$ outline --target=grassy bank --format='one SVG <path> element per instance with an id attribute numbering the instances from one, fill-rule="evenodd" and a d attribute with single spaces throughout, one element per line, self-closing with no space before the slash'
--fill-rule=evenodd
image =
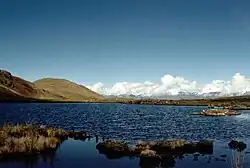
<path id="1" fill-rule="evenodd" d="M 46 152 L 44 151 L 52 150 L 56 149 L 58 146 L 63 140 L 67 133 L 66 131 L 60 129 L 50 128 L 41 128 L 37 126 L 29 125 L 14 125 L 4 124 L 0 129 L 0 156 L 21 155 L 25 155 Z"/>
<path id="2" fill-rule="evenodd" d="M 6 124 L 0 127 L 0 157 L 12 157 L 39 154 L 51 151 L 55 151 L 60 144 L 68 137 L 78 139 L 85 139 L 90 136 L 84 132 L 77 132 L 67 131 L 62 129 L 58 129 L 51 127 L 24 124 L 18 125 L 20 124 L 14 125 Z"/>
<path id="3" fill-rule="evenodd" d="M 216 107 L 220 107 L 238 110 L 250 110 L 250 97 L 248 96 L 239 96 L 235 97 L 230 97 L 211 99 L 185 99 L 179 100 L 147 99 L 140 99 L 120 98 L 116 98 L 94 99 L 90 99 L 82 101 L 60 100 L 56 100 L 34 99 L 26 98 L 22 99 L 18 98 L 14 99 L 5 99 L 0 100 L 0 102 L 11 103 L 18 103 L 16 102 L 23 103 L 111 103 L 130 104 L 134 104 L 155 105 L 159 105 L 180 106 L 207 106 L 211 108 Z"/>

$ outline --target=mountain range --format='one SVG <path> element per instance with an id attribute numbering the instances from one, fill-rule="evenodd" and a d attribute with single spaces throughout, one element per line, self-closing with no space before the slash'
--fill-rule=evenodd
<path id="1" fill-rule="evenodd" d="M 170 95 L 172 94 L 163 95 L 153 96 L 137 95 L 129 94 L 115 95 L 110 95 L 104 96 L 108 98 L 113 98 L 120 97 L 125 98 L 142 99 L 169 99 L 174 100 L 187 99 L 191 100 L 192 99 L 205 99 L 203 98 L 212 99 L 222 97 L 242 96 L 250 95 L 250 93 L 249 92 L 245 92 L 244 94 L 241 93 L 227 94 L 220 92 L 216 92 L 202 93 L 202 94 L 195 92 L 180 92 L 176 95 Z"/>
<path id="2" fill-rule="evenodd" d="M 249 97 L 249 92 L 243 93 L 245 94 L 237 93 L 230 95 L 225 95 L 219 92 L 212 92 L 204 94 L 195 93 L 189 92 L 180 92 L 179 94 L 175 95 L 148 96 L 142 95 L 118 95 L 102 95 L 95 92 L 82 85 L 77 84 L 71 81 L 65 79 L 47 78 L 40 79 L 36 81 L 32 82 L 23 79 L 19 77 L 14 76 L 9 72 L 4 70 L 0 70 L 0 101 L 41 101 L 78 102 L 106 102 L 127 101 L 130 99 L 155 99 L 162 100 L 166 99 L 171 100 L 184 100 L 209 99 L 215 99 L 220 97 L 237 96 L 243 96 Z"/>

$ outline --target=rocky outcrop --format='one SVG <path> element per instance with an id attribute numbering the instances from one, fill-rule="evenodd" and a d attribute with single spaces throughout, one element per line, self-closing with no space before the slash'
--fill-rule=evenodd
<path id="1" fill-rule="evenodd" d="M 16 94 L 21 96 L 28 97 L 32 97 L 32 98 L 36 97 L 37 93 L 38 93 L 36 88 L 35 87 L 33 83 L 29 82 L 18 77 L 13 76 L 11 73 L 4 70 L 0 70 L 0 86 L 6 89 L 8 89 L 8 91 Z"/>

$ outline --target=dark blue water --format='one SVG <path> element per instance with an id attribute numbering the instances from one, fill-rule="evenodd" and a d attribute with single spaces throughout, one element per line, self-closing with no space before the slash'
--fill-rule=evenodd
<path id="1" fill-rule="evenodd" d="M 124 140 L 133 144 L 137 140 L 154 140 L 174 138 L 190 140 L 195 140 L 208 139 L 215 140 L 214 154 L 210 156 L 200 156 L 196 158 L 192 155 L 187 155 L 182 159 L 176 159 L 175 167 L 190 167 L 194 168 L 199 167 L 230 167 L 230 163 L 232 156 L 232 152 L 227 146 L 228 142 L 233 139 L 242 140 L 250 145 L 250 111 L 244 111 L 241 116 L 221 117 L 207 117 L 192 115 L 189 114 L 198 111 L 206 107 L 189 107 L 167 106 L 143 105 L 107 104 L 0 104 L 0 123 L 10 122 L 15 123 L 41 123 L 67 129 L 82 129 L 87 131 L 93 135 L 98 135 L 105 138 Z M 117 160 L 108 160 L 105 156 L 98 154 L 95 148 L 96 142 L 92 140 L 86 142 L 69 140 L 63 143 L 52 159 L 42 159 L 31 164 L 29 163 L 12 162 L 10 163 L 0 164 L 0 167 L 72 167 L 131 167 L 140 167 L 138 158 L 124 158 Z M 250 158 L 248 148 L 245 151 L 245 156 L 244 167 L 250 167 Z M 220 154 L 226 154 L 227 158 L 221 158 Z"/>

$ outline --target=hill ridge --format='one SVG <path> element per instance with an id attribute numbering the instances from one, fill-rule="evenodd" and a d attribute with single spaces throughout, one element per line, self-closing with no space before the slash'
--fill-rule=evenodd
<path id="1" fill-rule="evenodd" d="M 82 85 L 77 84 L 72 81 L 65 79 L 57 78 L 53 78 L 49 77 L 40 79 L 33 82 L 28 81 L 19 77 L 14 76 L 9 72 L 5 70 L 0 70 L 0 101 L 14 100 L 25 99 L 49 100 L 60 101 L 76 101 L 95 100 L 104 98 L 103 96 L 93 91 Z"/>

